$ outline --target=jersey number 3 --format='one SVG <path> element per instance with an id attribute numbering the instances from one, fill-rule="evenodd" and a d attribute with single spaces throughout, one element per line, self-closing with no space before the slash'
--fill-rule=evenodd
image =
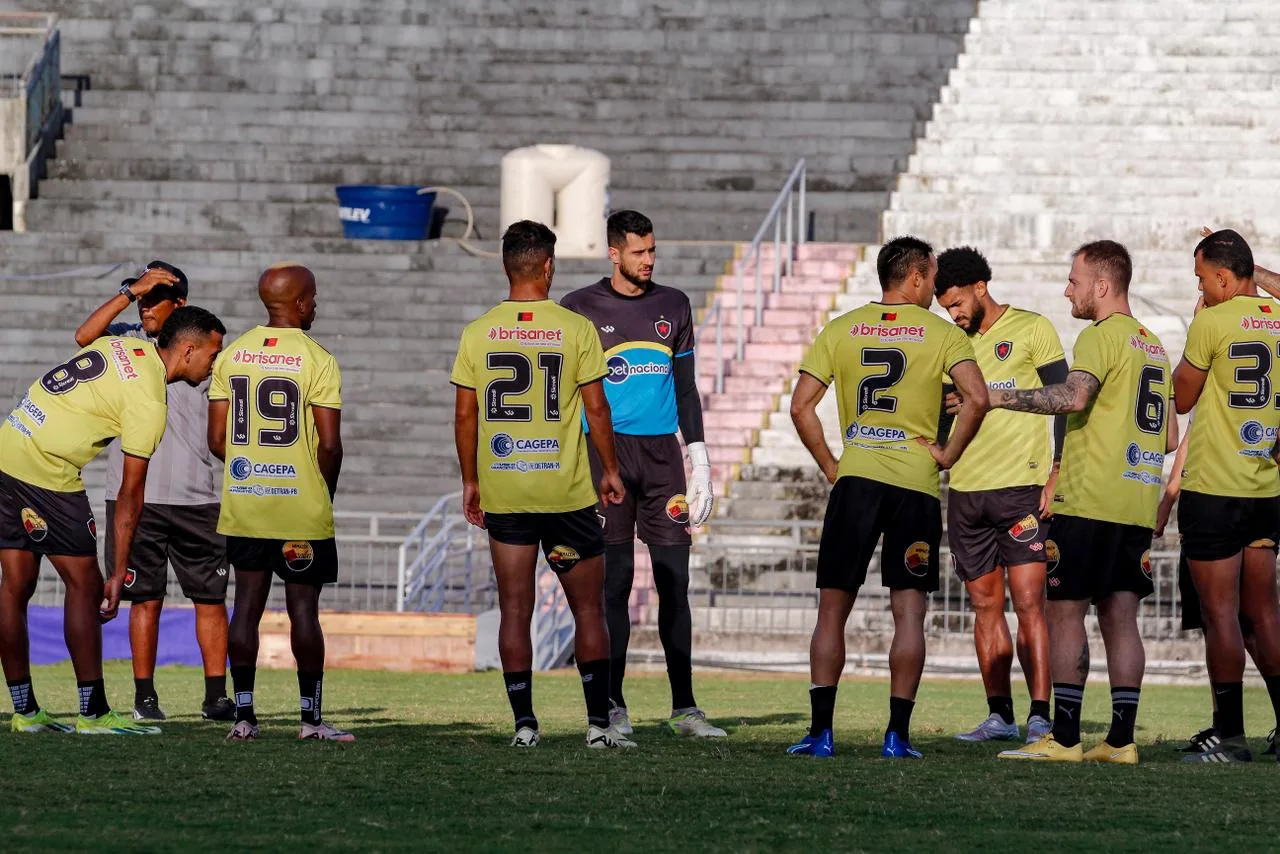
<path id="1" fill-rule="evenodd" d="M 507 396 L 518 396 L 527 393 L 532 386 L 533 372 L 532 364 L 526 354 L 515 352 L 499 352 L 487 354 L 487 368 L 492 371 L 504 370 L 510 372 L 510 376 L 492 379 L 486 387 L 484 408 L 486 420 L 492 422 L 528 422 L 533 420 L 533 408 L 530 404 L 513 403 L 506 400 Z M 545 383 L 544 406 L 544 420 L 550 422 L 560 421 L 560 386 L 563 355 L 559 353 L 543 352 L 537 356 L 538 366 L 544 373 Z"/>

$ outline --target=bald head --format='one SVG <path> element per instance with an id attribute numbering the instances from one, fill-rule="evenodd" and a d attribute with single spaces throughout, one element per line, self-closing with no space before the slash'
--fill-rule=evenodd
<path id="1" fill-rule="evenodd" d="M 258 283 L 259 296 L 267 311 L 273 325 L 288 326 L 305 330 L 310 328 L 316 314 L 316 284 L 314 274 L 306 267 L 294 262 L 273 265 L 263 272 Z"/>

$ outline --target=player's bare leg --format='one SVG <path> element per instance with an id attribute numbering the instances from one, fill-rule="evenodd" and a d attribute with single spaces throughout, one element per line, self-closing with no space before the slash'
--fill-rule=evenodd
<path id="1" fill-rule="evenodd" d="M 1018 731 L 1014 721 L 1011 682 L 1011 672 L 1014 649 L 1005 614 L 1006 588 L 1003 567 L 997 566 L 993 571 L 966 583 L 966 589 L 974 610 L 975 619 L 974 630 L 975 650 L 989 708 L 989 716 L 975 730 L 957 735 L 960 740 L 969 741 L 1018 738 Z"/>
<path id="2" fill-rule="evenodd" d="M 260 639 L 259 629 L 271 589 L 272 575 L 269 571 L 237 571 L 235 575 L 235 594 L 233 615 L 228 630 L 228 650 L 236 707 L 236 722 L 228 738 L 232 740 L 252 740 L 258 736 L 258 724 L 254 707 L 254 690 Z"/>
<path id="3" fill-rule="evenodd" d="M 1046 564 L 1038 562 L 1010 567 L 1008 571 L 1010 594 L 1018 622 L 1016 649 L 1030 695 L 1032 708 L 1028 724 L 1028 739 L 1036 740 L 1048 731 L 1051 685 L 1048 626 L 1045 614 L 1045 586 L 1047 574 Z"/>
<path id="4" fill-rule="evenodd" d="M 490 547 L 498 591 L 500 621 L 498 637 L 499 652 L 508 699 L 512 709 L 516 733 L 512 746 L 535 747 L 539 738 L 539 725 L 532 705 L 532 677 L 533 649 L 531 639 L 532 614 L 535 601 L 538 547 L 534 545 L 514 545 L 502 543 L 490 538 Z"/>
<path id="5" fill-rule="evenodd" d="M 1097 607 L 1099 623 L 1105 646 L 1112 699 L 1113 712 L 1110 729 L 1104 741 L 1113 749 L 1126 747 L 1135 743 L 1134 735 L 1139 698 L 1145 667 L 1145 651 L 1138 627 L 1138 614 L 1141 600 L 1137 594 L 1119 590 L 1100 602 Z"/>
<path id="6" fill-rule="evenodd" d="M 1223 761 L 1247 761 L 1252 758 L 1244 738 L 1243 695 L 1243 676 L 1246 652 L 1241 627 L 1243 552 L 1224 559 L 1209 561 L 1188 560 L 1190 571 L 1201 601 L 1206 651 L 1206 661 L 1215 702 L 1215 731 L 1203 754 L 1193 754 L 1186 759 L 1199 762 L 1212 754 L 1224 754 Z M 1272 561 L 1272 589 L 1274 593 L 1274 565 Z M 1258 643 L 1258 652 L 1262 652 L 1264 644 Z M 1254 625 L 1255 637 L 1259 637 Z"/>
<path id="7" fill-rule="evenodd" d="M 575 651 L 587 708 L 588 728 L 587 747 L 614 748 L 634 747 L 635 743 L 612 728 L 609 722 L 609 637 L 605 614 L 604 591 L 604 563 L 602 555 L 582 560 L 559 577 L 575 621 Z"/>
<path id="8" fill-rule="evenodd" d="M 205 687 L 205 697 L 201 713 L 206 719 L 225 720 L 229 701 L 226 697 L 226 686 L 228 643 L 228 616 L 225 601 L 208 602 L 194 601 L 196 639 L 201 652 Z"/>
<path id="9" fill-rule="evenodd" d="M 160 709 L 154 687 L 160 616 L 163 605 L 162 599 L 130 603 L 129 611 L 129 635 L 135 688 L 134 719 L 165 720 L 165 715 Z"/>
<path id="10" fill-rule="evenodd" d="M 857 595 L 857 590 L 847 591 L 836 588 L 820 588 L 816 622 L 810 645 L 810 667 L 811 681 L 809 692 L 811 707 L 811 724 L 807 735 L 798 743 L 788 748 L 788 754 L 828 757 L 834 753 L 833 721 L 836 693 L 846 659 L 845 628 Z"/>
<path id="11" fill-rule="evenodd" d="M 1083 702 L 1083 693 L 1090 667 L 1090 650 L 1084 622 L 1090 604 L 1089 600 L 1048 601 L 1045 608 L 1049 634 L 1050 663 L 1055 703 L 1053 736 L 1057 742 L 1066 747 L 1080 745 L 1080 718 Z"/>
<path id="12" fill-rule="evenodd" d="M 894 634 L 889 653 L 890 679 L 890 716 L 885 735 L 886 744 L 883 756 L 907 756 L 919 759 L 920 754 L 910 747 L 910 722 L 926 655 L 924 623 L 927 606 L 927 595 L 921 590 L 894 590 L 889 594 L 894 623 Z M 890 746 L 894 738 L 898 747 Z"/>
<path id="13" fill-rule="evenodd" d="M 1241 598 L 1244 615 L 1249 621 L 1251 630 L 1245 641 L 1266 684 L 1277 720 L 1280 723 L 1280 598 L 1277 593 L 1276 570 L 1276 553 L 1268 549 L 1246 548 L 1244 552 L 1241 585 Z"/>
<path id="14" fill-rule="evenodd" d="M 0 586 L 0 661 L 14 701 L 15 714 L 34 714 L 40 710 L 31 685 L 28 626 L 27 621 L 28 604 L 36 589 L 39 569 L 39 557 L 34 553 L 18 550 L 0 550 L 0 567 L 3 571 Z"/>

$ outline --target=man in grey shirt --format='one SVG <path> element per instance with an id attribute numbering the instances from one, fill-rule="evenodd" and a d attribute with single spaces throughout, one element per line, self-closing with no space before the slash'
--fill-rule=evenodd
<path id="1" fill-rule="evenodd" d="M 201 650 L 205 677 L 204 719 L 234 720 L 235 706 L 226 695 L 227 621 L 226 596 L 228 577 L 224 538 L 215 532 L 219 514 L 221 464 L 211 456 L 207 445 L 208 379 L 197 388 L 178 383 L 169 387 L 167 429 L 148 469 L 145 500 L 121 598 L 130 602 L 130 637 L 135 684 L 135 720 L 165 720 L 154 685 L 160 615 L 166 591 L 168 565 L 172 564 L 184 595 L 194 603 L 197 640 Z M 154 260 L 139 277 L 124 280 L 117 294 L 97 309 L 76 332 L 76 341 L 81 347 L 105 335 L 134 337 L 153 341 L 171 312 L 187 303 L 188 281 L 180 269 Z M 120 487 L 123 457 L 118 441 L 109 448 L 106 490 L 107 566 L 112 566 L 114 499 Z M 112 322 L 133 302 L 138 302 L 140 323 Z"/>

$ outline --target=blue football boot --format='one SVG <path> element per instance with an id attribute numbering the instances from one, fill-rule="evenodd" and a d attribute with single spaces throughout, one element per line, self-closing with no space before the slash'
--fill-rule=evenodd
<path id="1" fill-rule="evenodd" d="M 831 758 L 834 754 L 834 744 L 833 731 L 829 729 L 824 729 L 817 736 L 806 735 L 800 743 L 790 746 L 786 751 L 791 755 L 804 755 L 819 758 Z"/>
<path id="2" fill-rule="evenodd" d="M 902 738 L 895 732 L 889 732 L 885 737 L 882 753 L 882 758 L 906 759 L 904 758 L 919 759 L 923 757 L 922 753 L 912 748 L 911 744 Z"/>

